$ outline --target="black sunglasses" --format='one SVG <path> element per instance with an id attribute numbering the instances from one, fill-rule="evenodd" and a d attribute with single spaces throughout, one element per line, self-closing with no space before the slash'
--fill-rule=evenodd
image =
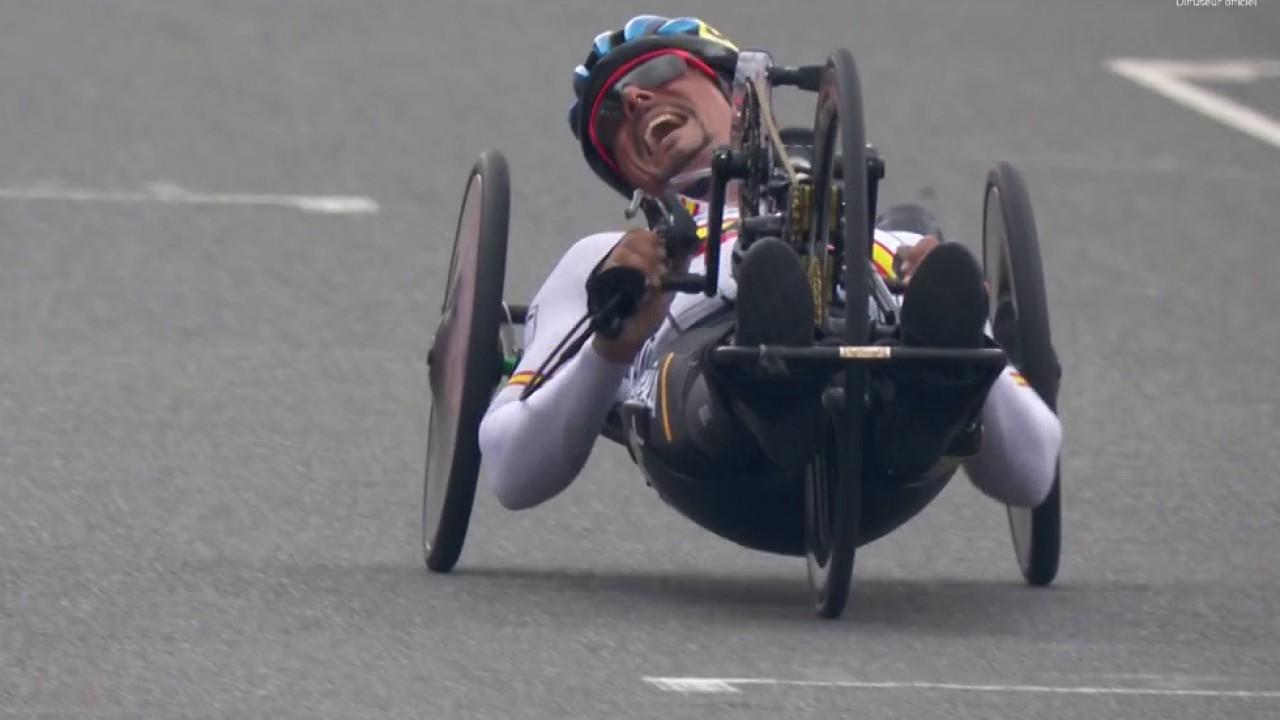
<path id="1" fill-rule="evenodd" d="M 629 87 L 651 90 L 662 86 L 682 76 L 689 68 L 687 61 L 679 55 L 673 53 L 659 56 L 640 64 L 627 73 L 604 92 L 595 120 L 599 136 L 606 144 L 613 135 L 625 114 L 623 104 L 623 92 Z"/>

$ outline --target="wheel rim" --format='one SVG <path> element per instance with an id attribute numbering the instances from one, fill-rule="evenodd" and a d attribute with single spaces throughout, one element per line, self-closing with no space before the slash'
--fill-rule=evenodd
<path id="1" fill-rule="evenodd" d="M 985 263 L 989 271 L 990 293 L 989 316 L 996 342 L 1004 349 L 1015 367 L 1021 367 L 1023 360 L 1018 329 L 1020 319 L 1008 246 L 1008 231 L 1005 219 L 1003 199 L 997 186 L 989 184 L 984 212 Z M 1029 569 L 1032 558 L 1034 508 L 1006 506 L 1015 553 L 1020 566 L 1025 571 Z"/>
<path id="2" fill-rule="evenodd" d="M 423 504 L 423 549 L 430 553 L 442 517 L 451 473 L 457 450 L 456 430 L 463 400 L 462 393 L 475 301 L 474 269 L 481 225 L 483 180 L 481 175 L 473 174 L 468 185 L 457 229 L 440 321 L 433 343 L 429 375 L 432 395 L 428 432 L 428 459 Z"/>
<path id="3" fill-rule="evenodd" d="M 806 511 L 811 521 L 805 525 L 808 537 L 806 544 L 807 570 L 811 584 L 825 594 L 830 572 L 833 518 L 829 500 L 830 492 L 831 474 L 835 466 L 830 460 L 833 449 L 829 440 L 805 469 L 806 491 L 805 495 Z"/>
<path id="4" fill-rule="evenodd" d="M 1029 571 L 1032 557 L 1033 515 L 1034 509 L 1012 506 L 1006 506 L 1016 556 L 1020 566 L 1025 571 Z"/>

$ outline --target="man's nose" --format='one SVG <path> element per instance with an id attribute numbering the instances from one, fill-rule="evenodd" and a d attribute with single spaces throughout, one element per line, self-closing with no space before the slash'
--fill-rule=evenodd
<path id="1" fill-rule="evenodd" d="M 655 95 L 648 90 L 634 86 L 629 86 L 623 89 L 622 93 L 624 109 L 628 115 L 633 115 L 643 110 L 646 105 L 653 101 Z"/>

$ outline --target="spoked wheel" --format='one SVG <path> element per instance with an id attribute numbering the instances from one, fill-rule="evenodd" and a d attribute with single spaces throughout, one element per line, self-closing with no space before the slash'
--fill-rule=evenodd
<path id="1" fill-rule="evenodd" d="M 1036 226 L 1028 193 L 1020 173 L 1008 163 L 1001 163 L 989 172 L 986 183 L 983 228 L 983 248 L 985 272 L 991 291 L 990 317 L 996 341 L 1008 354 L 1012 363 L 1051 409 L 1055 410 L 1061 371 L 1051 340 L 1047 300 Z M 1055 470 L 1054 484 L 1047 498 L 1036 508 L 1008 507 L 1010 531 L 1021 572 L 1028 583 L 1039 586 L 1048 585 L 1055 577 L 1059 566 L 1061 529 L 1060 470 Z"/>
<path id="2" fill-rule="evenodd" d="M 431 398 L 422 516 L 422 540 L 426 566 L 436 572 L 448 572 L 457 563 L 467 531 L 480 467 L 479 425 L 502 371 L 502 354 L 498 340 L 500 323 L 506 318 L 502 305 L 509 213 L 509 178 L 506 160 L 499 152 L 482 153 L 469 176 L 458 221 L 440 319 L 428 357 Z"/>
<path id="3" fill-rule="evenodd" d="M 870 248 L 865 137 L 859 76 L 852 55 L 842 48 L 829 58 L 821 78 L 815 121 L 815 159 L 814 192 L 816 210 L 811 247 L 824 261 L 828 244 L 834 248 L 829 267 L 845 267 L 845 341 L 852 345 L 866 345 L 869 339 L 868 306 L 869 282 L 867 275 Z M 822 449 L 805 473 L 806 525 L 805 539 L 808 574 L 819 616 L 831 618 L 841 615 L 849 594 L 858 535 L 864 461 L 863 448 L 867 371 L 860 365 L 851 365 L 841 376 L 843 393 Z"/>

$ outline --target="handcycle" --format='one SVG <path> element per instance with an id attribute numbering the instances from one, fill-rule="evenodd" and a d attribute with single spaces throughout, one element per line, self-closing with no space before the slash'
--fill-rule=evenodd
<path id="1" fill-rule="evenodd" d="M 989 313 L 995 344 L 975 349 L 908 347 L 892 342 L 898 334 L 894 297 L 903 287 L 875 272 L 872 257 L 878 183 L 886 164 L 865 137 L 860 80 L 852 53 L 840 48 L 821 65 L 778 67 L 766 51 L 742 52 L 732 87 L 734 122 L 731 145 L 716 149 L 711 166 L 706 248 L 718 247 L 729 188 L 738 194 L 738 242 L 743 248 L 763 236 L 788 241 L 807 265 L 814 302 L 815 344 L 806 348 L 717 346 L 709 358 L 718 365 L 754 365 L 784 372 L 825 371 L 831 378 L 822 396 L 827 420 L 819 449 L 803 473 L 804 557 L 818 615 L 837 618 L 847 604 L 856 550 L 906 523 L 934 499 L 947 481 L 905 481 L 879 474 L 867 435 L 872 373 L 884 368 L 926 362 L 964 365 L 996 372 L 1010 361 L 1055 412 L 1061 370 L 1052 344 L 1038 237 L 1028 191 L 1020 173 L 1005 161 L 989 170 L 984 190 L 983 263 L 991 298 Z M 511 181 L 503 154 L 491 150 L 480 155 L 468 178 L 457 225 L 440 318 L 427 358 L 432 395 L 422 513 L 422 540 L 426 565 L 434 572 L 449 572 L 458 560 L 468 528 L 480 466 L 478 428 L 494 390 L 515 368 L 521 353 L 514 329 L 525 323 L 528 307 L 503 300 Z M 1036 508 L 1007 507 L 1018 567 L 1029 585 L 1048 586 L 1058 573 L 1061 530 L 1060 475 L 1056 474 L 1050 495 Z M 778 129 L 772 111 L 772 89 L 787 86 L 817 94 L 814 127 Z M 689 242 L 676 203 L 638 193 L 629 212 L 643 206 L 650 224 L 671 242 Z M 645 428 L 615 406 L 600 434 L 635 453 L 644 453 Z M 705 273 L 674 277 L 666 283 L 670 291 L 716 295 L 720 253 L 707 252 Z M 620 301 L 593 317 L 591 327 L 602 328 L 621 321 Z M 649 482 L 666 498 L 660 479 L 649 475 Z M 796 163 L 797 148 L 810 158 Z"/>

